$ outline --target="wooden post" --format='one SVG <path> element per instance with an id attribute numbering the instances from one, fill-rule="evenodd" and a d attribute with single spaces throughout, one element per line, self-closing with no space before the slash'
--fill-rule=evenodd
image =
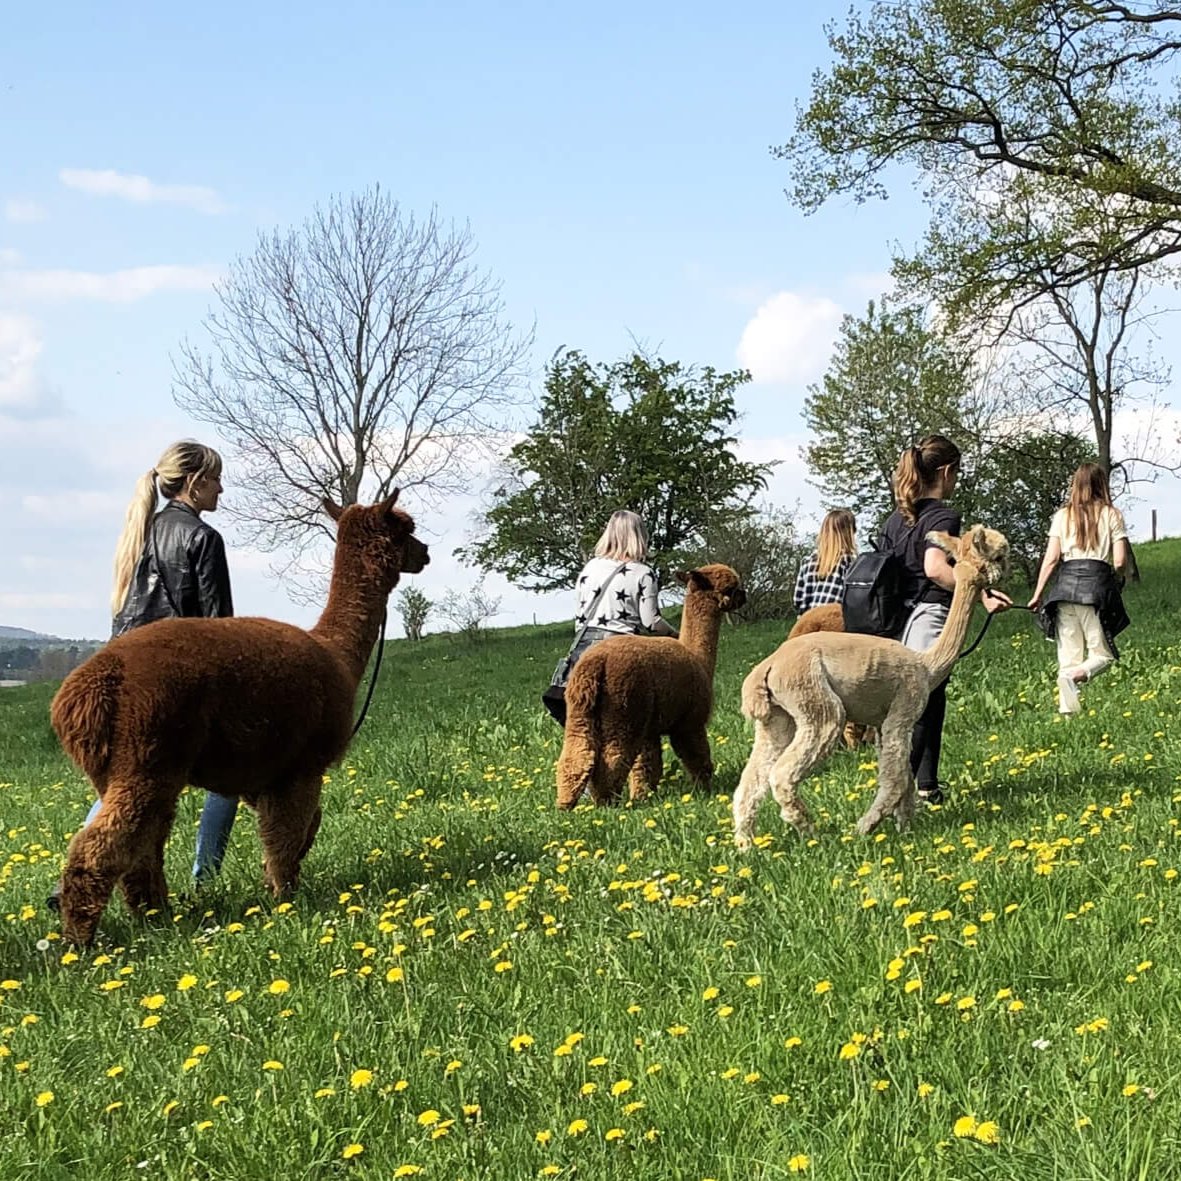
<path id="1" fill-rule="evenodd" d="M 1154 543 L 1157 539 L 1157 510 L 1154 508 L 1151 512 L 1151 538 Z"/>

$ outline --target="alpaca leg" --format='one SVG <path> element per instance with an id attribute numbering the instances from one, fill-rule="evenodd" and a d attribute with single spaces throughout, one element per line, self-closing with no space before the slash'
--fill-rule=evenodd
<path id="1" fill-rule="evenodd" d="M 709 790 L 712 780 L 714 767 L 707 733 L 704 724 L 700 727 L 670 732 L 670 741 L 672 748 L 695 786 L 703 790 Z"/>
<path id="2" fill-rule="evenodd" d="M 265 879 L 274 896 L 280 898 L 294 891 L 298 885 L 301 861 L 310 848 L 319 823 L 321 776 L 317 774 L 314 778 L 293 785 L 287 790 L 260 796 L 258 800 L 259 835 L 264 851 Z"/>
<path id="3" fill-rule="evenodd" d="M 588 724 L 581 718 L 568 718 L 561 751 L 556 769 L 557 793 L 556 806 L 561 810 L 569 810 L 575 807 L 586 790 L 591 787 L 601 760 L 597 749 L 598 741 Z"/>
<path id="4" fill-rule="evenodd" d="M 165 814 L 155 817 L 145 828 L 144 837 L 145 845 L 135 863 L 123 876 L 119 883 L 127 906 L 132 910 L 162 910 L 166 908 L 168 894 L 164 868 L 164 848 L 174 820 L 175 806 Z"/>
<path id="5" fill-rule="evenodd" d="M 771 768 L 789 744 L 794 734 L 794 723 L 789 715 L 777 709 L 764 721 L 756 719 L 754 723 L 754 743 L 732 801 L 732 810 L 735 846 L 743 850 L 750 848 L 754 830 L 754 819 L 759 806 L 769 790 Z"/>
<path id="6" fill-rule="evenodd" d="M 157 844 L 162 849 L 180 791 L 144 781 L 111 784 L 103 795 L 103 806 L 93 821 L 74 836 L 69 845 L 60 898 L 63 938 L 70 943 L 86 945 L 92 942 L 100 919 L 117 881 L 145 861 L 153 861 Z M 163 872 L 159 869 L 159 881 L 155 881 L 156 868 L 153 864 L 145 876 L 132 879 L 132 898 L 150 898 L 163 887 Z"/>
<path id="7" fill-rule="evenodd" d="M 811 719 L 806 723 L 801 722 L 790 744 L 771 768 L 770 775 L 771 791 L 780 808 L 782 819 L 793 826 L 802 835 L 812 836 L 816 830 L 806 807 L 798 793 L 798 786 L 806 779 L 813 769 L 831 753 L 841 741 L 844 717 L 827 725 L 818 725 Z"/>
<path id="8" fill-rule="evenodd" d="M 639 753 L 639 744 L 636 740 L 625 738 L 609 738 L 604 744 L 589 784 L 591 798 L 596 805 L 613 804 L 617 802 L 622 793 L 623 786 Z"/>
<path id="9" fill-rule="evenodd" d="M 643 745 L 629 775 L 629 794 L 632 802 L 640 802 L 658 788 L 663 772 L 663 763 L 661 742 L 658 738 Z"/>
<path id="10" fill-rule="evenodd" d="M 873 832 L 886 816 L 894 814 L 900 828 L 905 826 L 914 810 L 914 785 L 910 765 L 910 737 L 914 726 L 908 718 L 903 725 L 888 718 L 880 730 L 878 769 L 879 788 L 870 806 L 857 824 L 857 832 L 863 836 Z"/>

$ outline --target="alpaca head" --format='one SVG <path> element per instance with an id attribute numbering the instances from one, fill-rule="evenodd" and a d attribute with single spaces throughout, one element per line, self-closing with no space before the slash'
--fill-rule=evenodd
<path id="1" fill-rule="evenodd" d="M 353 570 L 366 575 L 366 580 L 376 583 L 387 596 L 397 583 L 401 573 L 419 573 L 429 562 L 428 547 L 414 535 L 414 521 L 407 513 L 394 507 L 398 496 L 398 489 L 393 494 L 372 506 L 352 505 L 344 509 L 326 497 L 323 502 L 324 509 L 337 524 L 337 552 L 345 555 Z"/>
<path id="2" fill-rule="evenodd" d="M 737 573 L 731 567 L 721 564 L 710 564 L 692 570 L 676 572 L 676 578 L 686 586 L 686 608 L 694 597 L 700 602 L 711 602 L 719 611 L 727 612 L 739 609 L 745 604 L 747 596 Z"/>
<path id="3" fill-rule="evenodd" d="M 1003 533 L 975 524 L 959 538 L 940 532 L 929 532 L 925 539 L 940 547 L 954 562 L 956 581 L 969 581 L 975 587 L 993 586 L 1004 577 L 1009 565 L 1009 544 Z"/>

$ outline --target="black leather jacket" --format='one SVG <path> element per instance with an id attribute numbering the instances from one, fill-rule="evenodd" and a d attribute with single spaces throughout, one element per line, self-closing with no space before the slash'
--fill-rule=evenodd
<path id="1" fill-rule="evenodd" d="M 1114 570 L 1106 561 L 1087 559 L 1065 560 L 1059 567 L 1055 581 L 1042 603 L 1039 613 L 1039 622 L 1049 639 L 1056 635 L 1058 606 L 1062 603 L 1072 603 L 1091 606 L 1097 610 L 1105 637 L 1114 656 L 1119 657 L 1114 637 L 1127 627 L 1130 621 L 1124 606 Z"/>
<path id="2" fill-rule="evenodd" d="M 223 539 L 217 531 L 203 522 L 194 510 L 179 501 L 171 501 L 152 520 L 122 608 L 113 619 L 112 637 L 158 619 L 173 617 L 210 617 L 231 616 L 233 612 L 229 575 Z"/>

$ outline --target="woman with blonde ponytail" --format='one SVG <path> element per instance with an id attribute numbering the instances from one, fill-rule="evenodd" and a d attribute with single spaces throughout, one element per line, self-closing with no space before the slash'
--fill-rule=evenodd
<path id="1" fill-rule="evenodd" d="M 935 644 L 946 623 L 955 586 L 953 567 L 944 551 L 925 539 L 932 530 L 960 536 L 962 515 L 945 502 L 955 487 L 961 463 L 961 451 L 948 437 L 931 433 L 903 452 L 896 468 L 893 488 L 896 508 L 885 524 L 881 542 L 901 559 L 907 575 L 906 598 L 911 610 L 900 641 L 913 651 L 923 652 Z M 912 736 L 911 768 L 916 780 L 919 798 L 932 805 L 942 803 L 944 795 L 938 776 L 946 701 L 947 679 L 932 690 Z M 1006 609 L 1012 601 L 1000 592 L 983 591 L 982 603 L 990 613 Z"/>
<path id="2" fill-rule="evenodd" d="M 835 509 L 828 512 L 822 522 L 817 539 L 817 546 L 802 563 L 798 572 L 793 595 L 794 605 L 799 615 L 819 605 L 840 602 L 845 580 L 845 575 L 855 555 L 855 517 L 849 509 Z"/>
<path id="3" fill-rule="evenodd" d="M 112 637 L 160 619 L 178 617 L 222 617 L 233 615 L 231 588 L 222 535 L 201 519 L 203 513 L 216 511 L 221 492 L 221 457 L 214 449 L 186 439 L 168 447 L 151 470 L 139 478 L 116 548 L 112 594 Z M 237 809 L 237 801 L 209 793 L 206 798 L 198 831 L 194 877 L 199 881 L 219 872 Z M 101 809 L 101 800 L 95 802 L 83 824 L 88 825 Z M 48 902 L 56 908 L 60 882 Z M 157 513 L 159 497 L 167 502 Z"/>

